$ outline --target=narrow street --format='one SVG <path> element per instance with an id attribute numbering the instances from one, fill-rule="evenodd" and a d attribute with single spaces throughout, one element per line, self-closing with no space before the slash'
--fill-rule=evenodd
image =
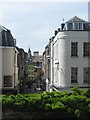
<path id="1" fill-rule="evenodd" d="M 36 83 L 34 83 L 32 84 L 30 89 L 28 89 L 28 95 L 29 93 L 32 94 L 39 93 L 43 92 L 43 91 L 39 85 L 38 88 Z"/>

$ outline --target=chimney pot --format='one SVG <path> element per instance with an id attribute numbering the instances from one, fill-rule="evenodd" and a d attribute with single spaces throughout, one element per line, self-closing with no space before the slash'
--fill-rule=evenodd
<path id="1" fill-rule="evenodd" d="M 58 31 L 56 29 L 55 32 L 55 37 L 57 35 Z"/>

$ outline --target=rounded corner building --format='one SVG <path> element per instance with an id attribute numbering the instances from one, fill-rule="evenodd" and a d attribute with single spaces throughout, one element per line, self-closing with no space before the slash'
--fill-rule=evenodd
<path id="1" fill-rule="evenodd" d="M 67 90 L 74 86 L 77 86 L 84 89 L 85 88 L 90 88 L 90 22 L 88 22 L 82 19 L 77 17 L 78 16 L 75 16 L 69 20 L 65 23 L 62 23 L 61 25 L 61 29 L 58 29 L 57 33 L 55 30 L 55 37 L 52 37 L 52 39 L 50 42 L 50 46 L 51 64 L 50 68 L 51 78 L 51 84 L 56 88 L 63 91 L 63 90 Z"/>

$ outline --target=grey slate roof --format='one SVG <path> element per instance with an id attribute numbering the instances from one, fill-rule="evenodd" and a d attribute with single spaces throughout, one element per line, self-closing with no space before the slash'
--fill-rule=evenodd
<path id="1" fill-rule="evenodd" d="M 6 28 L 0 25 L 0 46 L 14 47 L 15 46 L 15 42 L 13 37 L 10 31 L 11 30 L 9 30 Z"/>
<path id="2" fill-rule="evenodd" d="M 88 22 L 76 16 L 75 16 L 70 19 L 71 20 L 66 21 L 66 23 L 73 22 Z"/>

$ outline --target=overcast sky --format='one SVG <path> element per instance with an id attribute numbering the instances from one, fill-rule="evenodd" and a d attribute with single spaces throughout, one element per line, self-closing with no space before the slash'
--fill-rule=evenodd
<path id="1" fill-rule="evenodd" d="M 30 47 L 32 52 L 36 50 L 40 51 L 40 54 L 42 54 L 46 45 L 48 44 L 49 38 L 53 36 L 54 35 L 54 31 L 60 27 L 61 22 L 65 21 L 72 18 L 73 16 L 77 16 L 83 19 L 88 20 L 88 2 L 50 2 L 29 2 L 5 2 L 7 3 L 2 3 L 0 7 L 1 8 L 0 13 L 0 24 L 4 26 L 10 30 L 17 42 L 17 46 L 24 49 L 26 51 L 28 51 L 29 45 Z"/>

